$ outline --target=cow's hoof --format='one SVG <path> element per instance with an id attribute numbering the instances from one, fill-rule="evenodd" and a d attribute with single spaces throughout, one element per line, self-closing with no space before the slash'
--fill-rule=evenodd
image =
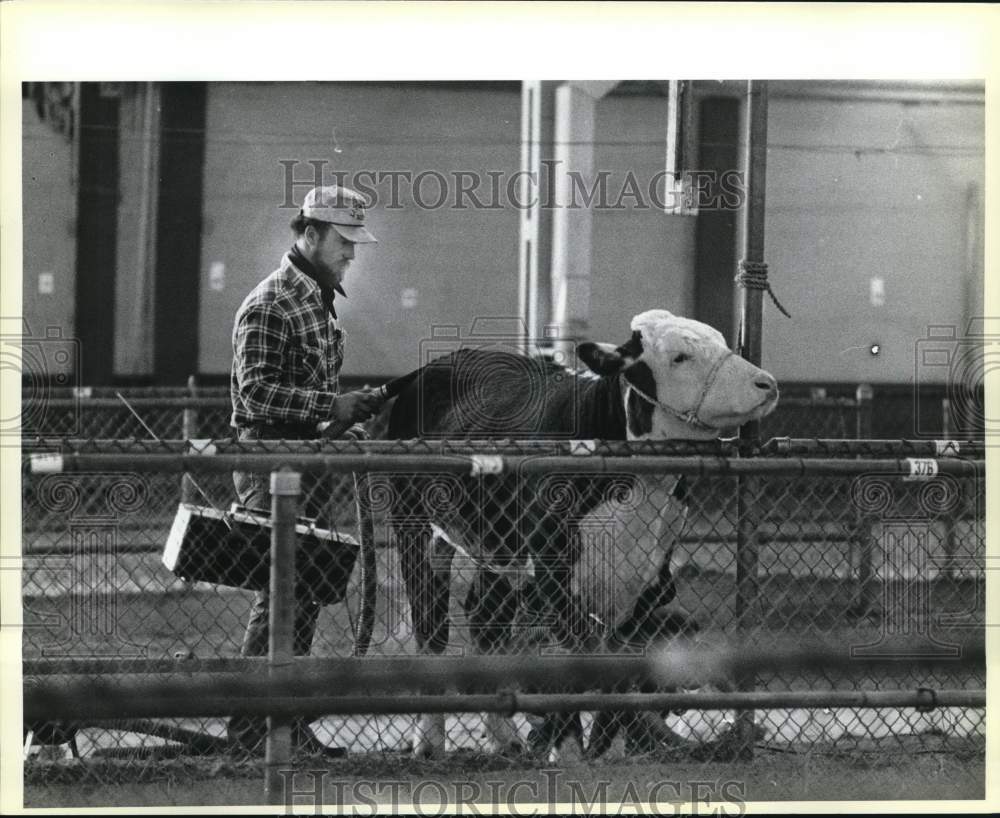
<path id="1" fill-rule="evenodd" d="M 446 747 L 446 734 L 444 717 L 440 714 L 422 715 L 418 720 L 412 739 L 414 758 L 429 759 L 433 757 L 443 757 Z"/>
<path id="2" fill-rule="evenodd" d="M 532 727 L 528 734 L 528 752 L 537 756 L 542 756 L 548 753 L 552 745 L 551 731 Z"/>
<path id="3" fill-rule="evenodd" d="M 527 749 L 521 741 L 510 741 L 497 748 L 496 754 L 504 757 L 515 758 L 521 757 L 526 754 Z"/>
<path id="4" fill-rule="evenodd" d="M 624 744 L 624 755 L 630 758 L 653 755 L 657 750 L 666 749 L 666 745 L 659 744 L 652 741 L 634 741 L 626 740 Z"/>
<path id="5" fill-rule="evenodd" d="M 586 760 L 593 761 L 600 759 L 611 747 L 611 743 L 599 742 L 600 743 L 587 745 L 582 752 L 582 758 Z"/>
<path id="6" fill-rule="evenodd" d="M 431 760 L 436 756 L 435 749 L 430 743 L 418 743 L 413 747 L 412 754 L 414 758 L 421 760 Z"/>

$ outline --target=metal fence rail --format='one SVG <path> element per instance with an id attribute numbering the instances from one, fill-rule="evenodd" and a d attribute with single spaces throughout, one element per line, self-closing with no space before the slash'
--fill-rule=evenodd
<path id="1" fill-rule="evenodd" d="M 428 708 L 463 711 L 530 712 L 635 709 L 735 709 L 767 707 L 985 707 L 985 690 L 811 691 L 748 693 L 739 691 L 656 694 L 582 694 L 574 692 L 646 678 L 666 687 L 725 683 L 739 672 L 835 669 L 866 670 L 886 667 L 891 660 L 883 657 L 851 657 L 850 652 L 825 646 L 713 647 L 697 646 L 653 650 L 646 656 L 551 657 L 542 668 L 534 657 L 436 657 L 354 660 L 296 659 L 294 669 L 266 674 L 268 667 L 258 663 L 255 674 L 213 671 L 192 674 L 179 681 L 164 680 L 145 672 L 99 677 L 46 673 L 37 662 L 33 668 L 44 675 L 25 690 L 25 719 L 101 719 L 220 715 L 238 710 L 266 715 L 279 709 L 287 716 L 313 712 L 348 714 L 378 712 L 427 712 Z M 492 687 L 558 685 L 565 693 L 527 695 L 510 688 L 487 698 L 466 693 L 432 697 L 415 691 L 449 683 L 460 689 L 486 684 Z M 957 657 L 920 657 L 921 644 L 914 642 L 910 666 L 980 668 L 986 659 L 984 645 L 973 646 Z"/>

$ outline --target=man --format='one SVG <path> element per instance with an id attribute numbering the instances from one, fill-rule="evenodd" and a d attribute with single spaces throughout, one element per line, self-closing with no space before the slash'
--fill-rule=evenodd
<path id="1" fill-rule="evenodd" d="M 338 376 L 343 362 L 344 336 L 334 305 L 336 293 L 346 297 L 342 285 L 358 244 L 377 242 L 364 225 L 366 202 L 358 192 L 336 185 L 311 189 L 291 226 L 296 240 L 278 268 L 254 288 L 237 311 L 233 333 L 233 362 L 231 375 L 232 421 L 240 440 L 281 439 L 317 439 L 319 424 L 329 424 L 322 436 L 335 437 L 347 432 L 356 437 L 366 436 L 358 424 L 376 414 L 383 402 L 373 390 L 363 389 L 338 395 Z M 309 654 L 321 605 L 306 587 L 296 588 L 295 655 Z M 269 594 L 257 592 L 241 648 L 244 657 L 268 654 Z M 234 481 L 240 502 L 249 509 L 270 510 L 269 474 L 234 471 Z M 266 730 L 263 718 L 239 718 L 231 719 L 228 733 L 238 749 L 260 754 Z M 330 496 L 316 477 L 303 474 L 304 515 L 321 518 L 321 528 L 329 525 L 324 512 Z M 293 727 L 293 740 L 300 751 L 315 753 L 330 750 L 315 737 L 305 719 L 298 719 Z M 345 551 L 345 576 L 349 576 L 357 552 Z"/>

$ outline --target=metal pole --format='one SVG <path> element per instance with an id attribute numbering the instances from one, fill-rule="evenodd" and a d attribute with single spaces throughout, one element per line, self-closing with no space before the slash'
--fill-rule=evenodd
<path id="1" fill-rule="evenodd" d="M 301 474 L 285 467 L 271 473 L 270 488 L 272 497 L 271 516 L 272 523 L 270 579 L 269 642 L 268 664 L 270 676 L 277 676 L 291 667 L 294 659 L 294 633 L 296 524 L 301 486 Z M 291 721 L 287 713 L 281 716 L 269 715 L 265 751 L 265 790 L 270 804 L 284 804 L 283 779 L 281 773 L 291 768 Z"/>
<path id="2" fill-rule="evenodd" d="M 231 457 L 221 471 L 233 468 L 231 455 L 242 457 L 270 454 L 277 458 L 287 455 L 287 464 L 297 466 L 301 457 L 303 462 L 332 455 L 338 458 L 336 468 L 342 472 L 344 468 L 340 459 L 343 455 L 364 452 L 357 460 L 380 461 L 418 454 L 427 457 L 466 457 L 484 452 L 503 456 L 505 467 L 514 465 L 511 458 L 528 456 L 549 458 L 564 458 L 574 452 L 572 447 L 552 441 L 540 446 L 540 441 L 505 441 L 486 449 L 472 441 L 418 441 L 415 445 L 405 441 L 366 441 L 362 444 L 326 440 L 318 451 L 314 441 L 235 441 L 226 439 L 208 442 L 212 449 L 204 448 L 203 453 Z M 781 437 L 762 444 L 759 453 L 767 459 L 775 455 L 809 455 L 812 461 L 818 454 L 842 462 L 859 455 L 877 458 L 939 458 L 952 459 L 985 457 L 985 441 L 952 441 L 948 451 L 941 451 L 939 442 L 931 440 L 859 440 L 836 438 L 797 438 Z M 726 441 L 671 441 L 630 443 L 625 441 L 603 441 L 591 451 L 575 451 L 568 463 L 605 462 L 610 470 L 621 471 L 621 463 L 632 464 L 637 458 L 665 463 L 664 473 L 670 473 L 678 459 L 701 459 L 706 463 L 737 462 L 738 447 Z M 152 454 L 161 459 L 188 455 L 190 448 L 186 441 L 165 440 L 152 449 L 147 441 L 108 439 L 71 439 L 60 439 L 59 446 L 64 458 L 76 455 L 138 457 Z M 30 440 L 22 442 L 22 450 L 27 454 L 53 453 L 53 442 L 45 438 L 36 444 Z M 742 458 L 739 462 L 762 462 L 753 458 Z M 627 456 L 627 461 L 614 460 Z"/>
<path id="3" fill-rule="evenodd" d="M 917 707 L 927 710 L 938 707 L 985 708 L 986 689 L 940 689 L 919 688 L 882 691 L 850 690 L 723 692 L 703 692 L 648 694 L 637 693 L 529 694 L 512 691 L 478 694 L 366 694 L 344 695 L 325 693 L 310 698 L 278 692 L 266 698 L 244 699 L 241 704 L 246 713 L 281 712 L 286 719 L 302 713 L 321 713 L 326 715 L 501 712 L 509 715 L 517 712 L 540 713 L 587 711 L 659 711 L 671 709 L 699 710 L 844 707 L 857 708 L 898 708 Z M 194 717 L 213 716 L 232 709 L 233 699 L 210 695 L 196 702 L 185 694 L 169 700 L 132 700 L 126 705 L 128 712 L 141 712 L 143 718 Z M 40 712 L 49 701 L 55 702 L 58 710 L 45 709 L 44 714 L 66 713 L 68 720 L 94 709 L 102 714 L 97 720 L 121 720 L 130 717 L 111 701 L 96 709 L 91 701 L 72 701 L 65 695 L 56 697 L 26 691 L 25 700 L 31 703 L 31 713 Z M 154 728 L 165 737 L 181 740 L 193 734 L 162 726 Z M 203 735 L 203 742 L 211 748 L 218 748 L 218 740 Z"/>
<path id="4" fill-rule="evenodd" d="M 25 659 L 24 678 L 32 677 L 25 691 L 44 696 L 51 707 L 58 707 L 57 698 L 69 696 L 87 702 L 87 717 L 162 714 L 158 701 L 191 697 L 199 712 L 178 715 L 219 715 L 227 711 L 208 712 L 202 700 L 215 696 L 233 699 L 265 699 L 276 695 L 313 698 L 335 691 L 337 696 L 418 691 L 432 685 L 453 687 L 458 690 L 513 687 L 545 689 L 556 685 L 564 693 L 586 691 L 599 686 L 651 678 L 663 687 L 691 687 L 709 684 L 728 685 L 734 673 L 742 668 L 777 673 L 815 672 L 826 669 L 852 674 L 873 670 L 898 670 L 904 663 L 907 671 L 975 669 L 977 673 L 986 666 L 986 647 L 984 639 L 964 640 L 959 656 L 928 653 L 922 635 L 898 641 L 894 655 L 852 653 L 846 644 L 835 645 L 799 635 L 780 636 L 774 633 L 752 642 L 709 646 L 696 643 L 683 643 L 653 648 L 645 654 L 598 653 L 547 657 L 543 664 L 530 655 L 478 656 L 373 656 L 364 659 L 296 656 L 291 669 L 277 679 L 267 674 L 268 657 L 197 658 L 185 659 L 183 677 L 179 679 L 177 659 L 105 659 L 79 658 Z M 33 718 L 71 718 L 75 712 L 45 713 L 44 704 L 35 698 L 39 709 L 27 714 Z"/>
<path id="5" fill-rule="evenodd" d="M 374 628 L 378 586 L 377 579 L 377 558 L 370 481 L 367 474 L 354 472 L 355 501 L 358 524 L 359 543 L 358 564 L 358 594 L 360 598 L 357 621 L 355 625 L 353 656 L 358 657 L 364 656 L 369 648 Z"/>
<path id="6" fill-rule="evenodd" d="M 985 476 L 985 459 L 966 460 L 953 457 L 877 459 L 870 460 L 823 458 L 756 458 L 635 456 L 625 461 L 616 457 L 530 456 L 499 456 L 488 464 L 498 472 L 527 474 L 627 472 L 631 474 L 722 476 L 843 477 L 874 473 L 889 477 L 895 476 L 929 480 L 933 468 L 937 473 L 969 478 Z M 221 473 L 235 470 L 265 471 L 290 462 L 303 471 L 342 474 L 365 470 L 373 472 L 445 472 L 455 474 L 478 474 L 481 462 L 470 456 L 396 455 L 251 454 L 217 454 L 210 456 L 175 454 L 72 454 L 34 453 L 29 456 L 31 473 L 106 471 Z"/>
<path id="7" fill-rule="evenodd" d="M 762 357 L 762 319 L 764 290 L 758 286 L 749 286 L 743 275 L 754 269 L 766 277 L 764 262 L 765 199 L 767 132 L 767 82 L 749 81 L 747 92 L 745 142 L 746 146 L 745 161 L 747 195 L 744 226 L 744 252 L 740 267 L 740 318 L 737 353 L 755 366 L 760 366 Z M 758 545 L 756 538 L 758 523 L 756 509 L 761 483 L 758 477 L 740 478 L 737 494 L 737 579 L 735 607 L 739 634 L 747 634 L 752 630 L 757 599 Z M 741 758 L 752 759 L 754 744 L 754 714 L 751 709 L 738 714 L 734 728 Z M 739 437 L 744 446 L 753 445 L 759 439 L 760 422 L 754 421 L 741 427 Z M 739 691 L 752 691 L 755 686 L 755 674 L 747 673 L 736 679 Z"/>
<path id="8" fill-rule="evenodd" d="M 873 610 L 876 602 L 877 590 L 874 578 L 873 555 L 876 541 L 874 527 L 877 523 L 877 519 L 855 507 L 855 539 L 858 550 L 858 575 L 857 594 L 853 607 L 854 615 L 860 617 L 868 616 Z M 856 390 L 857 418 L 856 425 L 856 436 L 859 441 L 866 441 L 872 439 L 872 412 L 874 392 L 870 384 L 859 384 Z"/>
<path id="9" fill-rule="evenodd" d="M 160 91 L 158 82 L 146 82 L 144 86 L 144 102 L 142 135 L 141 184 L 137 230 L 137 240 L 136 297 L 132 320 L 132 341 L 136 355 L 135 364 L 142 370 L 152 368 L 153 352 L 152 315 L 154 308 L 154 284 L 153 270 L 156 254 L 156 235 L 158 190 L 159 142 L 157 135 L 160 125 Z"/>
<path id="10" fill-rule="evenodd" d="M 949 581 L 954 579 L 956 548 L 957 544 L 955 531 L 956 515 L 951 512 L 944 514 L 943 525 L 944 529 L 943 546 L 945 559 L 942 568 L 942 573 Z M 949 399 L 945 396 L 942 400 L 942 434 L 944 441 L 952 438 L 952 416 Z"/>
<path id="11" fill-rule="evenodd" d="M 182 438 L 187 441 L 197 438 L 197 412 L 193 405 L 189 404 L 183 409 L 182 420 Z M 182 478 L 181 499 L 183 503 L 193 503 L 195 499 L 195 489 L 189 477 L 186 473 Z M 192 400 L 197 397 L 196 379 L 194 375 L 190 375 L 187 382 L 187 389 Z"/>

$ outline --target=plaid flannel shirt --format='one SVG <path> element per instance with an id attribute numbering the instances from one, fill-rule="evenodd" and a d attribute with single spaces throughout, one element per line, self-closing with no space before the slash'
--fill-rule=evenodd
<path id="1" fill-rule="evenodd" d="M 338 391 L 338 376 L 342 365 L 344 349 L 344 332 L 324 306 L 319 285 L 295 266 L 286 253 L 279 268 L 254 288 L 237 311 L 232 338 L 233 360 L 231 373 L 232 425 L 295 423 L 311 425 L 330 419 Z"/>

